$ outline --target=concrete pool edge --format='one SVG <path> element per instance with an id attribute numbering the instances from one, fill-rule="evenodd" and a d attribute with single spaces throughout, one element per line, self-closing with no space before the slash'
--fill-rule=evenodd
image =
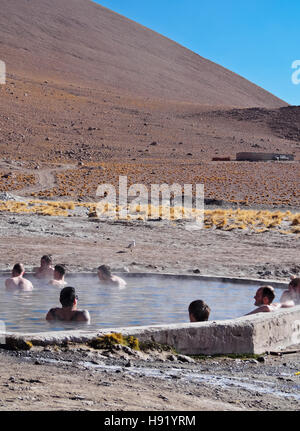
<path id="1" fill-rule="evenodd" d="M 273 351 L 285 349 L 292 345 L 300 344 L 300 305 L 287 309 L 282 309 L 272 313 L 260 313 L 255 315 L 239 317 L 235 319 L 197 323 L 140 326 L 136 327 L 104 328 L 98 331 L 85 329 L 64 331 L 36 333 L 5 333 L 6 341 L 13 340 L 26 340 L 37 346 L 60 345 L 67 343 L 85 343 L 98 336 L 113 332 L 118 332 L 124 335 L 133 335 L 141 341 L 151 340 L 161 344 L 171 345 L 179 353 L 190 355 L 237 354 L 261 354 L 267 351 Z M 202 280 L 222 282 L 229 282 L 243 284 L 254 284 L 258 286 L 269 284 L 279 288 L 287 287 L 287 282 L 272 280 L 238 278 L 203 275 L 184 275 L 157 273 L 137 273 L 118 273 L 125 277 L 174 278 L 181 279 Z M 86 274 L 91 276 L 91 271 L 68 274 L 70 278 Z"/>
<path id="2" fill-rule="evenodd" d="M 264 284 L 274 285 L 274 287 L 283 288 L 287 288 L 289 281 L 283 281 L 268 279 L 245 278 L 241 277 L 217 276 L 206 274 L 178 274 L 174 273 L 154 272 L 124 272 L 116 270 L 113 273 L 122 277 L 127 278 L 143 277 L 156 278 L 170 278 L 192 280 L 204 280 L 209 281 L 218 282 L 242 284 L 254 284 L 259 286 L 261 284 L 266 285 Z M 97 271 L 95 268 L 94 270 L 88 271 L 72 272 L 67 274 L 66 279 L 73 278 L 79 276 L 89 276 L 93 275 L 97 277 Z M 5 270 L 0 270 L 0 276 L 10 276 L 11 271 Z M 33 272 L 28 271 L 25 275 L 33 276 Z"/>
<path id="3" fill-rule="evenodd" d="M 18 340 L 29 341 L 35 346 L 62 345 L 68 342 L 75 343 L 85 343 L 96 337 L 113 332 L 121 333 L 126 336 L 133 335 L 141 341 L 154 341 L 161 344 L 167 344 L 175 348 L 178 353 L 189 355 L 238 354 L 260 354 L 270 351 L 278 351 L 300 343 L 300 305 L 291 308 L 269 313 L 261 313 L 229 320 L 194 323 L 159 325 L 132 327 L 107 328 L 97 331 L 81 330 L 71 331 L 48 332 L 32 334 L 6 333 L 6 340 Z"/>
<path id="4" fill-rule="evenodd" d="M 252 278 L 233 277 L 229 277 L 208 275 L 185 274 L 165 273 L 138 272 L 132 273 L 121 273 L 121 272 L 117 274 L 127 278 L 134 277 L 152 277 L 159 278 L 157 277 L 168 278 L 185 279 L 198 280 L 196 279 L 217 282 L 233 283 L 240 284 L 253 284 L 257 285 L 264 284 L 274 284 L 275 287 L 283 288 L 287 288 L 288 281 L 269 280 Z M 76 273 L 72 274 L 76 276 Z"/>

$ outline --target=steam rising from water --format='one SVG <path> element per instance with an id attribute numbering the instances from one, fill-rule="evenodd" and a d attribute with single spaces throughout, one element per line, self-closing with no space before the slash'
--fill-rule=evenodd
<path id="1" fill-rule="evenodd" d="M 141 326 L 157 324 L 189 323 L 188 308 L 191 301 L 202 298 L 211 308 L 210 321 L 237 318 L 254 309 L 254 296 L 258 286 L 248 286 L 236 284 L 225 284 L 214 281 L 193 280 L 169 278 L 135 278 L 128 277 L 126 289 L 101 285 L 95 275 L 87 275 L 66 276 L 67 284 L 75 287 L 78 298 L 78 309 L 87 309 L 91 316 L 91 324 L 87 329 L 96 330 L 103 328 L 114 328 L 130 326 Z M 46 314 L 49 309 L 55 307 L 60 307 L 59 298 L 60 288 L 38 283 L 35 279 L 31 278 L 35 288 L 33 292 L 24 292 L 13 294 L 4 290 L 4 276 L 0 280 L 0 319 L 5 323 L 7 332 L 29 332 L 33 333 L 56 330 L 77 329 L 79 324 L 63 324 L 59 322 L 52 324 L 45 321 Z M 275 301 L 279 299 L 281 293 L 279 289 Z"/>

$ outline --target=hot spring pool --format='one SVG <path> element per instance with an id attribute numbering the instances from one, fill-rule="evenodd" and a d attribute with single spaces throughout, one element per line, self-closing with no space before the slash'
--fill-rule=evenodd
<path id="1" fill-rule="evenodd" d="M 89 310 L 91 317 L 91 323 L 87 329 L 96 330 L 103 328 L 110 328 L 151 325 L 156 324 L 189 323 L 188 308 L 191 301 L 202 298 L 211 308 L 210 320 L 216 320 L 231 319 L 242 316 L 255 308 L 253 298 L 260 283 L 249 285 L 216 281 L 206 281 L 200 278 L 190 278 L 184 279 L 157 277 L 126 277 L 127 286 L 124 290 L 100 285 L 96 276 L 92 275 L 73 275 L 65 278 L 69 285 L 75 287 L 78 298 L 78 308 Z M 34 283 L 35 291 L 14 293 L 5 291 L 4 282 L 7 276 L 0 275 L 0 320 L 4 321 L 7 332 L 32 333 L 76 329 L 82 325 L 74 323 L 65 324 L 61 322 L 49 323 L 44 319 L 49 308 L 60 307 L 59 298 L 60 289 L 38 282 L 33 277 L 27 276 Z M 282 292 L 280 288 L 275 288 L 276 297 L 274 302 L 278 301 Z"/>

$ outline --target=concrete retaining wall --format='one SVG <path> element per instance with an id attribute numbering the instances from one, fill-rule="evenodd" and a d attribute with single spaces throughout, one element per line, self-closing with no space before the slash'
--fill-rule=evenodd
<path id="1" fill-rule="evenodd" d="M 191 355 L 198 355 L 227 354 L 231 353 L 238 354 L 248 353 L 259 354 L 269 351 L 276 351 L 284 349 L 296 344 L 300 344 L 300 305 L 289 309 L 268 313 L 262 313 L 231 320 L 199 323 L 179 325 L 169 325 L 168 327 L 142 328 L 133 334 L 141 340 L 151 339 L 159 343 L 172 345 L 180 353 Z"/>
<path id="2" fill-rule="evenodd" d="M 87 330 L 59 332 L 50 332 L 38 334 L 6 334 L 6 338 L 16 338 L 30 341 L 35 345 L 41 345 L 62 344 L 66 342 L 86 342 L 97 336 L 113 332 L 118 332 L 124 335 L 133 335 L 141 341 L 151 340 L 158 343 L 171 345 L 180 353 L 190 355 L 237 354 L 242 354 L 246 353 L 259 354 L 269 351 L 278 351 L 300 343 L 300 305 L 289 309 L 281 310 L 270 313 L 262 313 L 230 320 L 195 323 L 164 325 L 157 325 L 140 327 L 114 328 L 107 329 L 96 332 Z"/>
<path id="3" fill-rule="evenodd" d="M 239 161 L 272 161 L 276 160 L 287 161 L 292 161 L 294 160 L 294 156 L 292 154 L 274 153 L 252 152 L 241 152 L 236 154 L 236 160 Z"/>

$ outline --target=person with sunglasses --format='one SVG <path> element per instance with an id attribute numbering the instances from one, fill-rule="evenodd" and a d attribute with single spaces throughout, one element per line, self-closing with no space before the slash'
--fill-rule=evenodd
<path id="1" fill-rule="evenodd" d="M 76 294 L 74 287 L 69 286 L 62 289 L 60 293 L 60 302 L 63 308 L 53 308 L 49 310 L 46 316 L 46 321 L 53 321 L 76 322 L 83 322 L 90 323 L 90 316 L 88 310 L 77 310 L 78 297 Z"/>

